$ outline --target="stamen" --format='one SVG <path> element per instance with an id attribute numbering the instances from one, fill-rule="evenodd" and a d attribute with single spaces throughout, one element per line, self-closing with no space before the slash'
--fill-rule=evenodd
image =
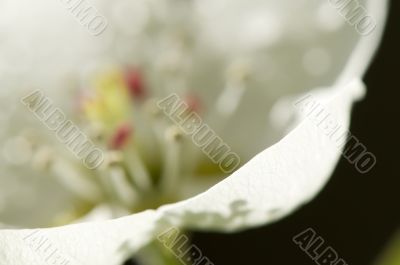
<path id="1" fill-rule="evenodd" d="M 111 186 L 111 190 L 113 191 L 114 196 L 118 199 L 126 206 L 130 208 L 138 198 L 137 193 L 127 179 L 123 169 L 119 167 L 113 166 L 112 166 L 107 170 L 108 174 L 109 182 Z"/>
<path id="2" fill-rule="evenodd" d="M 124 153 L 124 159 L 126 163 L 121 164 L 121 166 L 125 166 L 129 176 L 132 180 L 140 189 L 144 190 L 148 190 L 151 186 L 150 177 L 145 165 L 141 160 L 139 155 L 134 147 L 127 149 Z M 113 137 L 110 144 L 111 149 L 115 150 L 119 150 L 126 146 L 128 141 L 131 137 L 132 131 L 130 124 L 124 124 L 119 127 L 116 133 Z"/>
<path id="3" fill-rule="evenodd" d="M 146 114 L 147 121 L 149 126 L 150 124 L 150 129 L 156 139 L 157 143 L 163 147 L 164 141 L 164 133 L 166 125 L 165 119 L 161 119 L 163 114 L 161 109 L 157 106 L 157 104 L 156 100 L 152 98 L 147 101 L 144 106 L 144 109 L 147 115 Z"/>
<path id="4" fill-rule="evenodd" d="M 79 171 L 79 167 L 73 167 L 72 162 L 62 159 L 58 159 L 53 161 L 51 165 L 51 170 L 65 185 L 68 188 L 73 192 L 82 198 L 92 202 L 96 202 L 100 200 L 102 192 L 96 183 L 85 176 L 85 173 Z"/>
<path id="5" fill-rule="evenodd" d="M 120 165 L 120 164 L 123 160 L 123 153 L 122 155 L 121 151 L 108 151 L 106 155 L 105 160 L 102 165 L 101 168 L 103 170 L 107 169 L 107 168 Z"/>
<path id="6" fill-rule="evenodd" d="M 133 99 L 143 99 L 146 95 L 146 87 L 145 87 L 142 73 L 137 69 L 135 68 L 129 68 L 125 73 L 125 81 L 128 89 Z"/>
<path id="7" fill-rule="evenodd" d="M 244 93 L 246 81 L 249 79 L 250 71 L 248 65 L 241 62 L 237 62 L 228 67 L 227 74 L 227 78 L 226 85 L 224 89 L 218 99 L 217 102 L 216 108 L 219 114 L 225 118 L 231 116 L 237 110 Z"/>
<path id="8" fill-rule="evenodd" d="M 131 138 L 132 130 L 131 126 L 127 123 L 120 125 L 116 132 L 112 137 L 111 141 L 110 142 L 110 148 L 114 150 L 118 150 L 124 148 L 122 147 L 126 146 L 130 138 Z"/>
<path id="9" fill-rule="evenodd" d="M 138 198 L 137 191 L 129 181 L 122 166 L 123 158 L 124 160 L 123 154 L 119 151 L 111 151 L 106 154 L 106 158 L 103 164 L 99 169 L 98 172 L 100 180 L 107 193 L 111 198 L 111 199 L 121 203 L 127 207 L 130 208 Z"/>
<path id="10" fill-rule="evenodd" d="M 220 132 L 224 129 L 226 125 L 236 112 L 239 107 L 246 89 L 246 86 L 251 74 L 250 67 L 248 63 L 241 60 L 232 63 L 228 68 L 226 72 L 226 85 L 216 102 L 215 111 L 209 112 L 206 119 L 208 124 L 211 126 L 214 131 Z M 192 162 L 194 167 L 198 163 L 202 155 L 200 149 L 193 149 L 194 151 Z M 201 137 L 201 135 L 195 135 L 195 137 Z M 207 131 L 202 130 L 204 134 Z"/>
<path id="11" fill-rule="evenodd" d="M 229 83 L 231 84 L 228 83 L 222 93 L 218 99 L 217 104 L 217 110 L 221 116 L 226 117 L 228 117 L 234 113 L 237 109 L 244 92 L 244 88 L 241 84 Z"/>
<path id="12" fill-rule="evenodd" d="M 130 149 L 125 155 L 126 159 L 126 163 L 125 164 L 128 172 L 133 181 L 137 186 L 140 190 L 145 191 L 149 190 L 151 187 L 151 178 L 149 173 L 146 167 L 136 150 L 137 149 Z"/>
<path id="13" fill-rule="evenodd" d="M 176 186 L 180 176 L 181 166 L 181 153 L 183 137 L 183 134 L 179 128 L 175 126 L 171 126 L 166 130 L 165 135 L 164 163 L 164 168 L 162 177 L 160 185 L 162 191 L 168 193 L 172 192 Z"/>

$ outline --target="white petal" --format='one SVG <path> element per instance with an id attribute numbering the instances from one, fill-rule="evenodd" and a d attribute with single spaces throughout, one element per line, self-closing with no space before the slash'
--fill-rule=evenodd
<path id="1" fill-rule="evenodd" d="M 144 244 L 151 240 L 155 217 L 154 211 L 147 211 L 131 216 L 111 221 L 95 222 L 67 226 L 59 228 L 35 230 L 3 230 L 0 234 L 0 263 L 20 265 L 27 264 L 31 265 L 54 264 L 68 264 L 79 264 L 83 265 L 100 264 L 108 265 L 119 264 L 126 258 L 125 254 L 134 252 Z"/>

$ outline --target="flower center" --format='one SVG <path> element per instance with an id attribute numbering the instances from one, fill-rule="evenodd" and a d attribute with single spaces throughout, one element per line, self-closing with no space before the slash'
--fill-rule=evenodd
<path id="1" fill-rule="evenodd" d="M 73 159 L 65 150 L 57 149 L 62 147 L 43 147 L 36 145 L 32 160 L 34 167 L 56 176 L 79 198 L 79 204 L 73 212 L 67 211 L 65 216 L 60 217 L 62 223 L 68 222 L 82 215 L 96 205 L 106 204 L 123 210 L 123 214 L 153 208 L 191 196 L 204 190 L 223 178 L 227 173 L 218 163 L 225 154 L 225 145 L 217 140 L 221 138 L 211 133 L 222 129 L 227 121 L 233 117 L 240 103 L 250 72 L 246 64 L 234 63 L 226 70 L 226 84 L 215 101 L 215 105 L 205 106 L 200 97 L 183 86 L 185 82 L 176 75 L 169 76 L 172 83 L 182 85 L 176 90 L 165 84 L 165 91 L 150 90 L 144 72 L 139 67 L 131 67 L 124 69 L 111 69 L 94 76 L 94 80 L 79 93 L 76 121 L 78 126 L 95 146 L 103 150 L 104 162 L 96 169 L 87 169 L 79 160 Z M 158 104 L 171 95 L 177 95 L 182 102 L 174 111 L 169 114 Z M 199 128 L 195 134 L 188 133 L 188 128 L 195 126 L 181 120 L 193 121 L 193 117 L 199 117 L 195 125 Z"/>
<path id="2" fill-rule="evenodd" d="M 163 99 L 151 93 L 147 88 L 145 77 L 138 67 L 126 70 L 116 70 L 103 74 L 96 79 L 92 91 L 83 101 L 82 107 L 83 113 L 82 119 L 88 123 L 89 131 L 96 132 L 88 136 L 97 138 L 96 144 L 106 147 L 106 159 L 103 165 L 94 172 L 102 187 L 106 189 L 107 197 L 113 200 L 133 211 L 145 208 L 156 207 L 163 203 L 178 200 L 183 187 L 180 182 L 191 182 L 195 178 L 200 178 L 202 167 L 211 168 L 210 175 L 221 177 L 225 175 L 211 159 L 204 157 L 199 147 L 194 146 L 190 136 L 168 117 L 156 103 Z M 234 113 L 240 103 L 244 89 L 245 82 L 249 75 L 249 70 L 245 64 L 236 63 L 231 65 L 226 72 L 226 85 L 216 102 L 215 109 L 208 113 L 210 126 L 223 126 L 222 121 L 228 120 Z M 185 107 L 180 115 L 186 118 L 192 113 L 201 114 L 204 107 L 197 95 L 183 91 L 179 93 Z"/>

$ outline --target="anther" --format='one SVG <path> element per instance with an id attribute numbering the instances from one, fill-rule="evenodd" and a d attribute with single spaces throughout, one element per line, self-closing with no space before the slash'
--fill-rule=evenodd
<path id="1" fill-rule="evenodd" d="M 175 126 L 172 126 L 168 128 L 166 132 L 166 138 L 168 141 L 179 142 L 182 140 L 183 140 L 183 132 L 179 128 Z"/>
<path id="2" fill-rule="evenodd" d="M 116 150 L 122 149 L 128 142 L 131 137 L 132 131 L 132 129 L 130 125 L 126 123 L 121 125 L 120 125 L 115 133 L 112 137 L 111 141 L 110 142 L 110 148 Z"/>
<path id="3" fill-rule="evenodd" d="M 142 73 L 139 70 L 135 68 L 129 68 L 125 73 L 125 81 L 131 96 L 135 99 L 139 99 L 143 98 L 146 94 L 146 89 L 145 87 Z"/>

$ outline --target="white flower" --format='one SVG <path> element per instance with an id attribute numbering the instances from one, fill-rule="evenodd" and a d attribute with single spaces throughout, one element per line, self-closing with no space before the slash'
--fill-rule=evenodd
<path id="1" fill-rule="evenodd" d="M 124 257 L 134 253 L 149 242 L 167 225 L 217 231 L 236 231 L 277 221 L 313 198 L 325 185 L 342 151 L 308 119 L 304 119 L 291 103 L 299 96 L 310 93 L 332 113 L 344 128 L 348 128 L 352 103 L 364 95 L 363 76 L 378 44 L 383 30 L 386 12 L 386 0 L 359 1 L 378 25 L 368 36 L 363 36 L 339 14 L 336 1 L 199 0 L 195 1 L 163 0 L 97 0 L 92 3 L 98 12 L 107 19 L 107 28 L 97 36 L 92 36 L 82 21 L 82 15 L 69 5 L 74 1 L 9 0 L 0 2 L 0 63 L 1 105 L 4 109 L 1 114 L 2 172 L 0 179 L 0 221 L 12 229 L 0 229 L 0 264 L 43 264 L 43 252 L 31 247 L 30 241 L 35 234 L 51 244 L 57 255 L 77 264 L 119 264 Z M 20 98 L 33 89 L 40 89 L 72 119 L 79 120 L 72 107 L 76 99 L 73 88 L 85 88 L 94 106 L 85 104 L 80 126 L 93 138 L 100 129 L 100 145 L 121 131 L 120 122 L 132 118 L 125 113 L 134 113 L 140 140 L 128 153 L 107 152 L 107 164 L 95 171 L 85 170 L 79 161 L 69 159 L 70 154 L 40 122 L 20 104 Z M 154 109 L 154 101 L 173 93 L 199 97 L 204 119 L 239 156 L 244 164 L 228 177 L 217 171 L 210 160 L 193 158 L 192 143 L 175 143 L 177 137 L 162 138 L 172 130 L 163 119 L 150 120 L 146 118 Z M 147 98 L 132 108 L 118 92 L 102 92 L 101 87 L 120 87 L 124 65 L 138 65 L 148 84 Z M 78 224 L 33 230 L 21 230 L 20 227 L 48 227 L 57 220 L 76 219 L 89 209 L 93 210 Z M 131 172 L 145 177 L 133 179 L 144 192 L 120 182 Z M 135 168 L 109 167 L 114 161 L 122 161 Z M 140 209 L 149 209 L 122 218 L 107 220 Z M 90 79 L 100 73 L 101 77 L 92 89 Z M 153 183 L 165 183 L 160 190 L 149 188 Z M 105 104 L 113 107 L 105 110 L 99 107 L 98 100 Z M 139 128 L 146 128 L 156 135 L 152 138 Z M 152 183 L 149 179 L 150 174 L 162 179 Z M 171 200 L 178 202 L 151 209 Z M 177 144 L 182 154 L 172 152 Z M 32 170 L 31 163 L 45 171 Z M 115 196 L 105 196 L 108 187 Z M 162 139 L 160 145 L 155 144 L 155 139 Z M 123 134 L 129 132 L 123 127 Z"/>

